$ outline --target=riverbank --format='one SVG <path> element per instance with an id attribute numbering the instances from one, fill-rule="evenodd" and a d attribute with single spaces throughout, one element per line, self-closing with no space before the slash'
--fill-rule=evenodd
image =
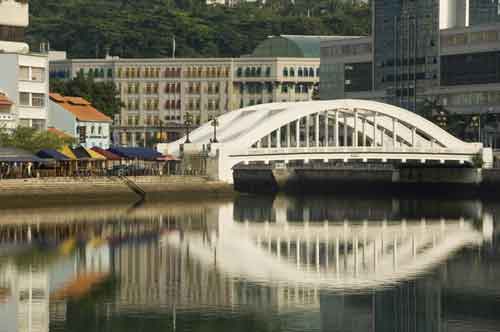
<path id="1" fill-rule="evenodd" d="M 0 180 L 0 206 L 8 202 L 12 204 L 17 201 L 26 202 L 39 200 L 59 202 L 80 200 L 88 202 L 93 201 L 137 201 L 141 197 L 130 188 L 124 181 L 117 177 L 91 177 L 79 178 L 62 177 L 58 178 L 17 179 L 7 180 Z M 211 181 L 204 177 L 190 176 L 139 176 L 129 178 L 145 192 L 148 199 L 168 197 L 196 196 L 211 197 L 230 197 L 236 194 L 232 185 L 216 181 Z"/>

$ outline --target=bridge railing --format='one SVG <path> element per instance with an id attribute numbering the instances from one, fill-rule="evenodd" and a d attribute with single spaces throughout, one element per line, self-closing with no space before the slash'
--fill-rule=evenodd
<path id="1" fill-rule="evenodd" d="M 353 147 L 346 146 L 344 147 L 300 147 L 264 148 L 249 148 L 245 154 L 252 155 L 286 154 L 303 153 L 305 152 L 310 153 L 385 153 L 408 153 L 431 154 L 456 154 L 471 155 L 479 153 L 481 151 L 476 147 L 445 148 L 437 147 L 395 147 L 391 146 L 381 147 Z"/>

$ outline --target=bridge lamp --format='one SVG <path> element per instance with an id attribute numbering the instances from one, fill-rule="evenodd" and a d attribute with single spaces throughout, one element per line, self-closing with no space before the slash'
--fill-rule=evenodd
<path id="1" fill-rule="evenodd" d="M 187 112 L 185 116 L 185 120 L 184 123 L 186 127 L 186 139 L 185 143 L 189 144 L 190 143 L 191 143 L 189 136 L 191 127 L 193 124 L 193 118 L 191 114 L 192 113 Z"/>
<path id="2" fill-rule="evenodd" d="M 218 119 L 215 116 L 211 122 L 212 127 L 213 125 L 214 131 L 214 136 L 212 142 L 213 143 L 218 143 L 217 136 L 217 128 L 219 125 Z"/>

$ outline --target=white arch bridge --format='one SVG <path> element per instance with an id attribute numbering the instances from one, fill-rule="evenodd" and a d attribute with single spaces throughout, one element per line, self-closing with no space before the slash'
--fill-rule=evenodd
<path id="1" fill-rule="evenodd" d="M 355 160 L 365 162 L 416 162 L 421 164 L 450 163 L 473 165 L 476 158 L 482 158 L 484 167 L 492 167 L 492 151 L 479 143 L 467 143 L 456 138 L 438 126 L 418 115 L 405 109 L 374 101 L 340 100 L 266 104 L 249 107 L 227 113 L 218 118 L 217 143 L 209 143 L 214 135 L 214 129 L 211 123 L 204 124 L 190 134 L 191 144 L 185 144 L 185 138 L 169 144 L 167 148 L 170 153 L 180 155 L 181 151 L 188 152 L 200 152 L 206 149 L 216 162 L 212 173 L 217 179 L 229 182 L 233 182 L 232 169 L 237 164 L 301 161 L 307 163 L 311 160 L 337 160 L 346 162 Z"/>

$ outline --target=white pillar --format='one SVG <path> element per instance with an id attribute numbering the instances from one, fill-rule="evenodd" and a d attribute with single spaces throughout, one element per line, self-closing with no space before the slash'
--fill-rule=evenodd
<path id="1" fill-rule="evenodd" d="M 325 111 L 324 114 L 324 122 L 325 120 L 324 126 L 325 124 L 324 131 L 324 142 L 325 142 L 324 146 L 327 147 L 328 147 L 329 143 L 329 126 L 328 111 Z"/>
<path id="2" fill-rule="evenodd" d="M 340 270 L 340 260 L 339 256 L 340 250 L 339 246 L 340 246 L 339 242 L 339 238 L 337 237 L 335 240 L 335 264 L 337 276 L 339 274 Z"/>
<path id="3" fill-rule="evenodd" d="M 334 146 L 337 147 L 339 146 L 339 125 L 338 110 L 335 110 L 334 115 Z"/>
<path id="4" fill-rule="evenodd" d="M 300 268 L 300 238 L 297 238 L 296 241 L 296 260 L 297 268 Z"/>
<path id="5" fill-rule="evenodd" d="M 358 147 L 359 144 L 358 139 L 358 116 L 357 111 L 358 110 L 354 109 L 354 114 L 353 139 L 353 146 Z"/>
<path id="6" fill-rule="evenodd" d="M 300 123 L 301 119 L 298 119 L 296 122 L 296 147 L 300 147 Z"/>
<path id="7" fill-rule="evenodd" d="M 359 257 L 358 238 L 356 235 L 354 238 L 353 244 L 354 254 L 354 273 L 356 277 L 358 274 Z"/>
<path id="8" fill-rule="evenodd" d="M 290 148 L 291 142 L 291 126 L 289 122 L 287 125 L 287 148 Z"/>
<path id="9" fill-rule="evenodd" d="M 416 143 L 416 128 L 414 128 L 416 127 L 412 128 L 412 142 L 411 140 L 412 147 L 415 147 Z"/>
<path id="10" fill-rule="evenodd" d="M 366 120 L 367 119 L 363 118 L 362 123 L 362 146 L 365 147 L 366 147 L 367 143 L 366 130 Z"/>
<path id="11" fill-rule="evenodd" d="M 393 148 L 395 148 L 397 144 L 397 133 L 398 125 L 397 127 L 398 120 L 395 118 L 393 118 Z"/>
<path id="12" fill-rule="evenodd" d="M 276 146 L 277 148 L 281 148 L 281 127 L 279 127 L 276 132 Z"/>
<path id="13" fill-rule="evenodd" d="M 347 138 L 347 114 L 348 113 L 344 112 L 344 132 L 343 130 L 344 134 L 343 145 L 346 146 L 347 146 L 348 143 Z"/>
<path id="14" fill-rule="evenodd" d="M 373 114 L 373 138 L 372 146 L 377 146 L 377 114 L 375 111 Z"/>
<path id="15" fill-rule="evenodd" d="M 306 147 L 309 147 L 310 145 L 309 138 L 310 130 L 309 125 L 310 127 L 310 117 L 308 114 L 306 117 Z"/>
<path id="16" fill-rule="evenodd" d="M 279 236 L 277 239 L 277 252 L 278 260 L 282 259 L 281 258 L 281 239 Z"/>
<path id="17" fill-rule="evenodd" d="M 315 116 L 315 144 L 317 148 L 319 145 L 319 121 L 320 115 L 318 111 Z"/>
<path id="18" fill-rule="evenodd" d="M 319 257 L 320 259 L 319 246 L 319 237 L 316 237 L 315 255 L 316 265 L 316 270 L 318 274 L 320 271 L 320 264 Z"/>

